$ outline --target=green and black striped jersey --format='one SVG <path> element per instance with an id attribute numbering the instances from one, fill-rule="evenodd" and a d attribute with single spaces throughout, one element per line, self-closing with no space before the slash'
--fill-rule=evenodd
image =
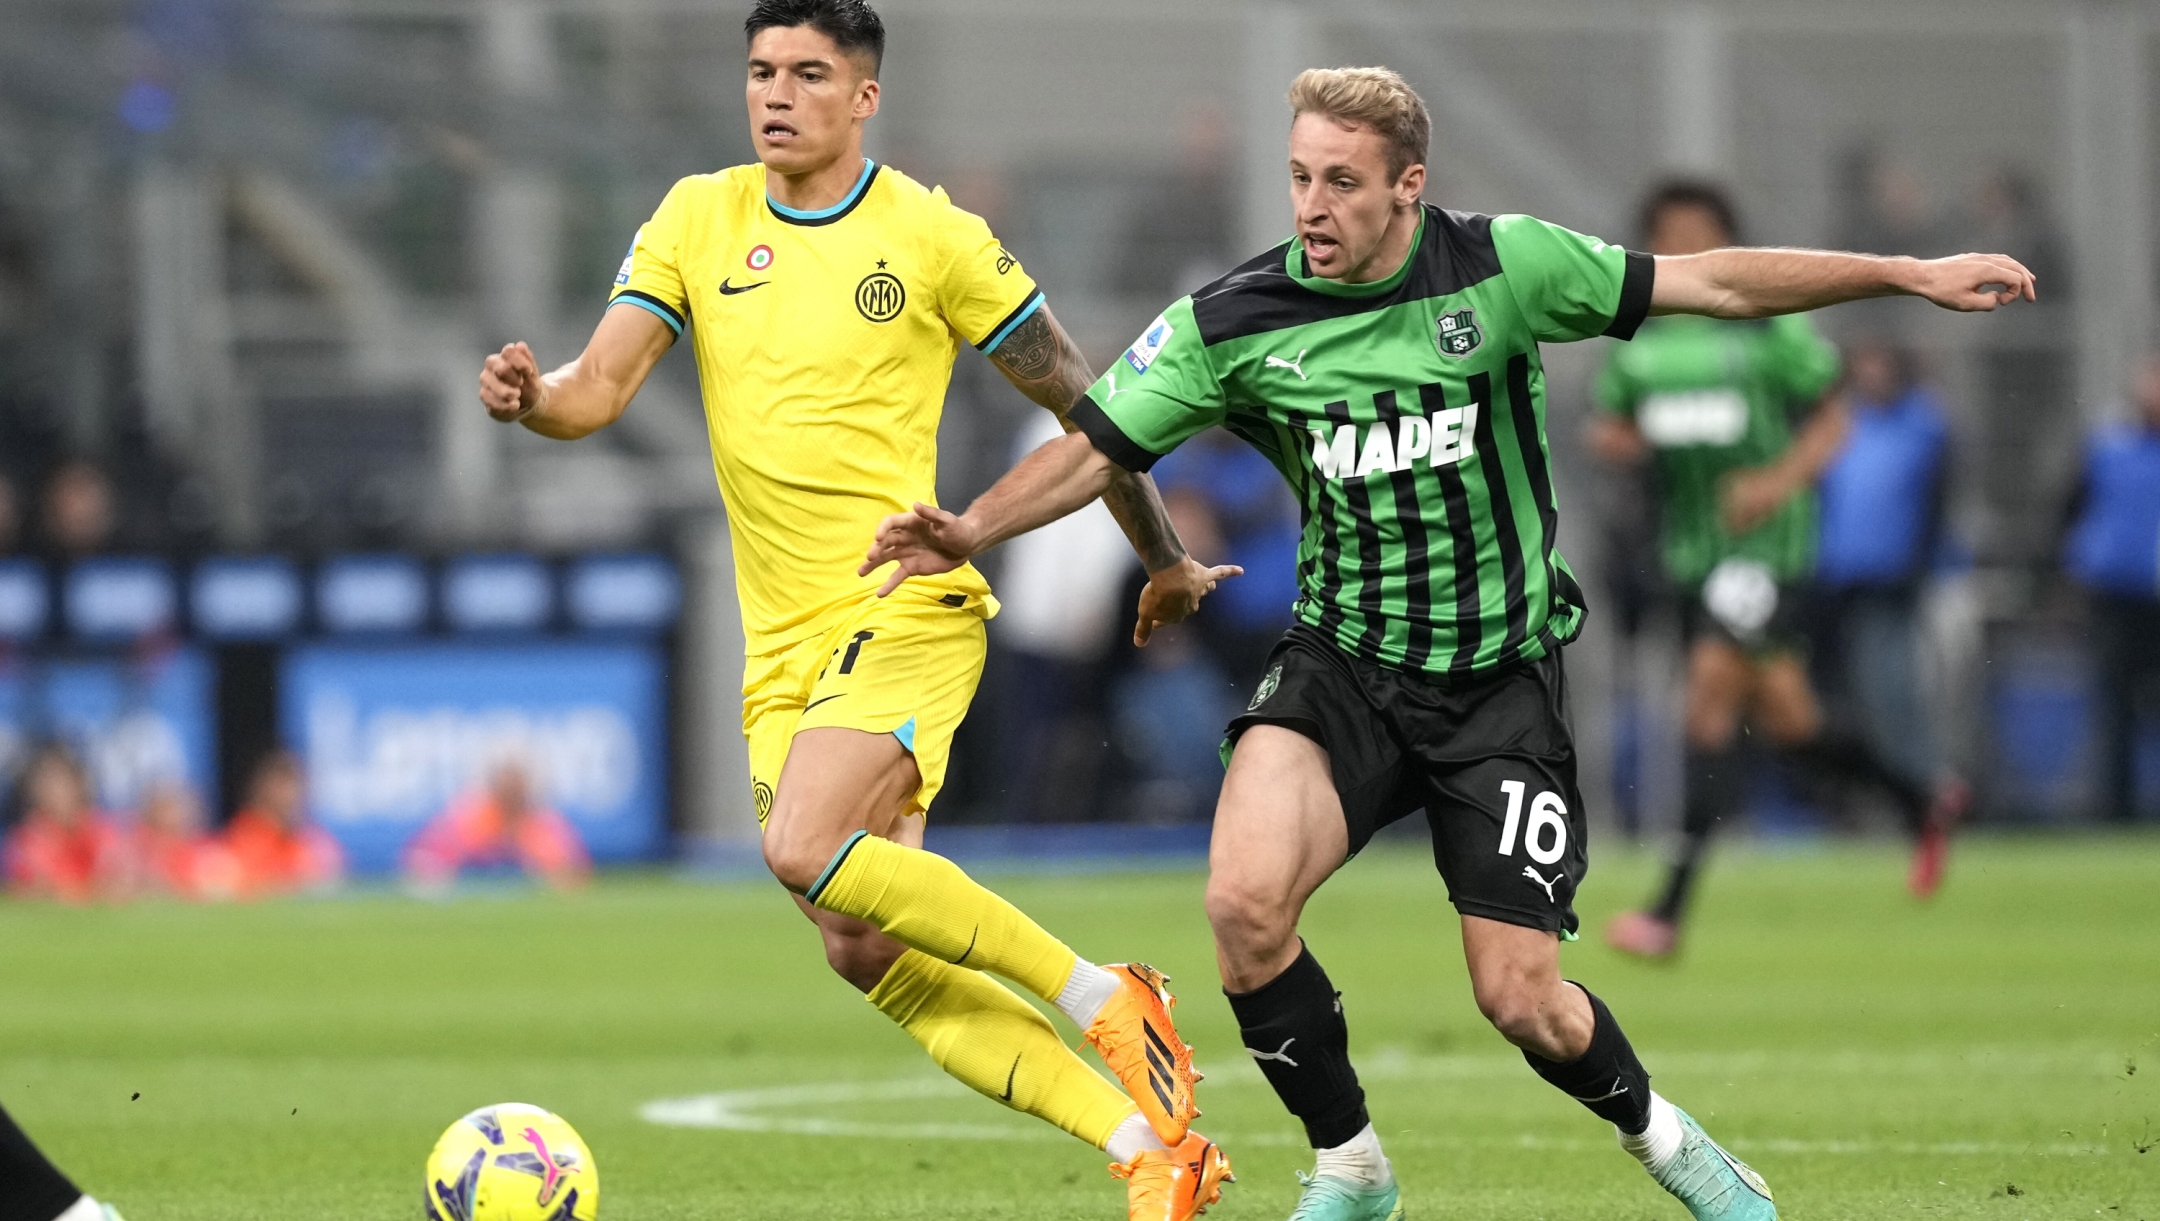
<path id="1" fill-rule="evenodd" d="M 1798 491 L 1757 527 L 1739 536 L 1726 531 L 1721 514 L 1721 487 L 1732 471 L 1773 463 L 1792 445 L 1795 421 L 1812 412 L 1840 373 L 1837 353 L 1802 314 L 1760 320 L 1729 321 L 1687 316 L 1660 317 L 1643 327 L 1635 343 L 1610 352 L 1592 391 L 1600 409 L 1633 420 L 1652 449 L 1661 516 L 1660 550 L 1668 579 L 1686 590 L 1698 588 L 1721 561 L 1737 557 L 1763 563 L 1780 582 L 1802 579 L 1813 570 L 1818 529 L 1814 488 Z"/>
<path id="2" fill-rule="evenodd" d="M 1405 265 L 1384 281 L 1353 285 L 1312 276 L 1299 242 L 1281 245 L 1168 308 L 1077 404 L 1071 416 L 1100 450 L 1127 469 L 1141 472 L 1188 437 L 1219 424 L 1258 448 L 1289 482 L 1303 509 L 1296 615 L 1357 656 L 1399 668 L 1458 680 L 1541 657 L 1578 635 L 1586 608 L 1581 589 L 1556 547 L 1557 505 L 1545 432 L 1545 387 L 1538 343 L 1632 335 L 1648 312 L 1654 261 L 1525 215 L 1490 217 L 1427 207 Z"/>

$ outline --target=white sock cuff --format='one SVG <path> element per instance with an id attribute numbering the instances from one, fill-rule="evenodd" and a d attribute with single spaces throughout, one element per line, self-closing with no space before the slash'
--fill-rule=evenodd
<path id="1" fill-rule="evenodd" d="M 1315 1175 L 1335 1178 L 1355 1183 L 1362 1187 L 1376 1189 L 1384 1187 L 1393 1181 L 1391 1166 L 1383 1152 L 1375 1129 L 1369 1122 L 1363 1129 L 1342 1145 L 1316 1150 Z"/>
<path id="2" fill-rule="evenodd" d="M 1641 1134 L 1632 1135 L 1616 1130 L 1621 1146 L 1654 1173 L 1668 1162 L 1678 1151 L 1686 1136 L 1674 1107 L 1653 1090 L 1651 1096 L 1649 1123 Z"/>
<path id="3" fill-rule="evenodd" d="M 1137 1109 L 1114 1130 L 1103 1150 L 1115 1164 L 1128 1164 L 1142 1152 L 1168 1148 L 1154 1132 L 1144 1116 Z"/>
<path id="4" fill-rule="evenodd" d="M 57 1216 L 53 1221 L 103 1221 L 105 1214 L 99 1202 L 86 1194 Z"/>
<path id="5" fill-rule="evenodd" d="M 1077 958 L 1070 977 L 1054 1001 L 1055 1006 L 1084 1031 L 1094 1020 L 1103 1005 L 1116 994 L 1120 982 L 1115 975 L 1084 959 Z"/>

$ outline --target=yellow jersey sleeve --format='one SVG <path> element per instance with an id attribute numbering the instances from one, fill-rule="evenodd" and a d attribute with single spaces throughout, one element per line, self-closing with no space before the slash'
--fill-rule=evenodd
<path id="1" fill-rule="evenodd" d="M 932 191 L 932 228 L 942 260 L 936 283 L 937 309 L 954 333 L 986 354 L 993 352 L 1004 339 L 1042 305 L 1044 295 L 1016 258 L 999 243 L 984 220 L 952 204 L 942 187 Z"/>
<path id="2" fill-rule="evenodd" d="M 692 179 L 681 180 L 671 189 L 649 221 L 639 229 L 617 275 L 609 305 L 637 306 L 659 317 L 678 336 L 682 333 L 688 312 L 688 299 L 681 270 L 681 249 L 687 230 L 688 204 Z"/>

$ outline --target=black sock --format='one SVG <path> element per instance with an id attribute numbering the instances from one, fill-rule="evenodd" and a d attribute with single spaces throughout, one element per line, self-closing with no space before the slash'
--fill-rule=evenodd
<path id="1" fill-rule="evenodd" d="M 1262 987 L 1244 994 L 1226 994 L 1240 1026 L 1244 1044 L 1289 1111 L 1303 1121 L 1313 1148 L 1335 1148 L 1357 1135 L 1370 1122 L 1362 1090 L 1347 1053 L 1347 1028 L 1338 994 L 1308 947 L 1286 970 Z"/>
<path id="2" fill-rule="evenodd" d="M 1886 763 L 1866 741 L 1850 729 L 1826 720 L 1813 738 L 1786 749 L 1798 761 L 1833 776 L 1878 787 L 1895 801 L 1910 833 L 1917 835 L 1923 830 L 1931 802 L 1930 792 Z"/>
<path id="3" fill-rule="evenodd" d="M 4 1110 L 0 1107 L 0 1221 L 51 1221 L 75 1203 L 84 1194 L 43 1156 Z"/>
<path id="4" fill-rule="evenodd" d="M 1663 893 L 1651 914 L 1669 923 L 1678 923 L 1684 913 L 1703 856 L 1718 825 L 1739 804 L 1742 775 L 1741 754 L 1734 745 L 1717 750 L 1687 749 L 1682 837 Z"/>
<path id="5" fill-rule="evenodd" d="M 1650 1112 L 1649 1076 L 1607 1006 L 1587 989 L 1570 981 L 1589 1001 L 1595 1023 L 1590 1046 L 1582 1056 L 1570 1062 L 1553 1062 L 1525 1049 L 1524 1059 L 1538 1075 L 1629 1135 L 1638 1135 L 1648 1127 Z"/>

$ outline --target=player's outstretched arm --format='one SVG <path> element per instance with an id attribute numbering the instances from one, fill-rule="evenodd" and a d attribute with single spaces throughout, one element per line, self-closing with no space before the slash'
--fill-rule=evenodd
<path id="1" fill-rule="evenodd" d="M 1141 596 L 1134 643 L 1144 645 L 1156 626 L 1180 621 L 1196 611 L 1201 599 L 1223 575 L 1239 575 L 1242 569 L 1211 569 L 1190 558 L 1176 532 L 1154 482 L 1146 473 L 1128 472 L 1111 463 L 1107 482 L 1099 493 L 1151 577 Z M 1084 356 L 1046 304 L 1037 309 L 990 354 L 990 360 L 1018 390 L 1053 413 L 1069 435 L 1076 431 L 1068 412 L 1094 381 Z M 1024 533 L 1079 508 L 1092 497 L 1012 533 Z"/>
<path id="2" fill-rule="evenodd" d="M 897 564 L 878 592 L 881 597 L 893 592 L 908 576 L 942 574 L 1003 541 L 1038 528 L 1071 513 L 1102 496 L 1123 471 L 1083 434 L 1071 433 L 1038 447 L 960 515 L 919 503 L 910 512 L 892 515 L 881 522 L 859 575 L 867 575 L 887 563 Z M 1155 627 L 1184 618 L 1184 614 L 1169 617 L 1176 608 L 1174 592 L 1153 605 L 1145 592 L 1134 642 L 1144 646 Z M 1243 573 L 1237 566 L 1205 567 L 1183 556 L 1176 567 L 1192 569 L 1199 588 L 1188 599 L 1193 607 L 1219 580 Z M 1160 574 L 1151 574 L 1151 591 Z"/>
<path id="3" fill-rule="evenodd" d="M 2018 299 L 2037 300 L 2034 275 L 2016 260 L 1998 254 L 1968 254 L 1929 260 L 1812 250 L 1769 248 L 1727 248 L 1691 255 L 1657 257 L 1650 307 L 1651 314 L 1685 313 L 1741 319 L 1797 313 L 1858 299 L 1903 295 L 1923 297 L 1944 308 L 1967 312 L 1990 311 Z"/>
<path id="4" fill-rule="evenodd" d="M 611 308 L 604 314 L 584 352 L 576 360 L 542 376 L 531 349 L 523 342 L 512 343 L 485 359 L 479 381 L 480 399 L 493 419 L 504 422 L 518 422 L 536 433 L 556 439 L 577 439 L 608 425 L 618 418 L 676 336 L 669 327 L 643 308 Z"/>

